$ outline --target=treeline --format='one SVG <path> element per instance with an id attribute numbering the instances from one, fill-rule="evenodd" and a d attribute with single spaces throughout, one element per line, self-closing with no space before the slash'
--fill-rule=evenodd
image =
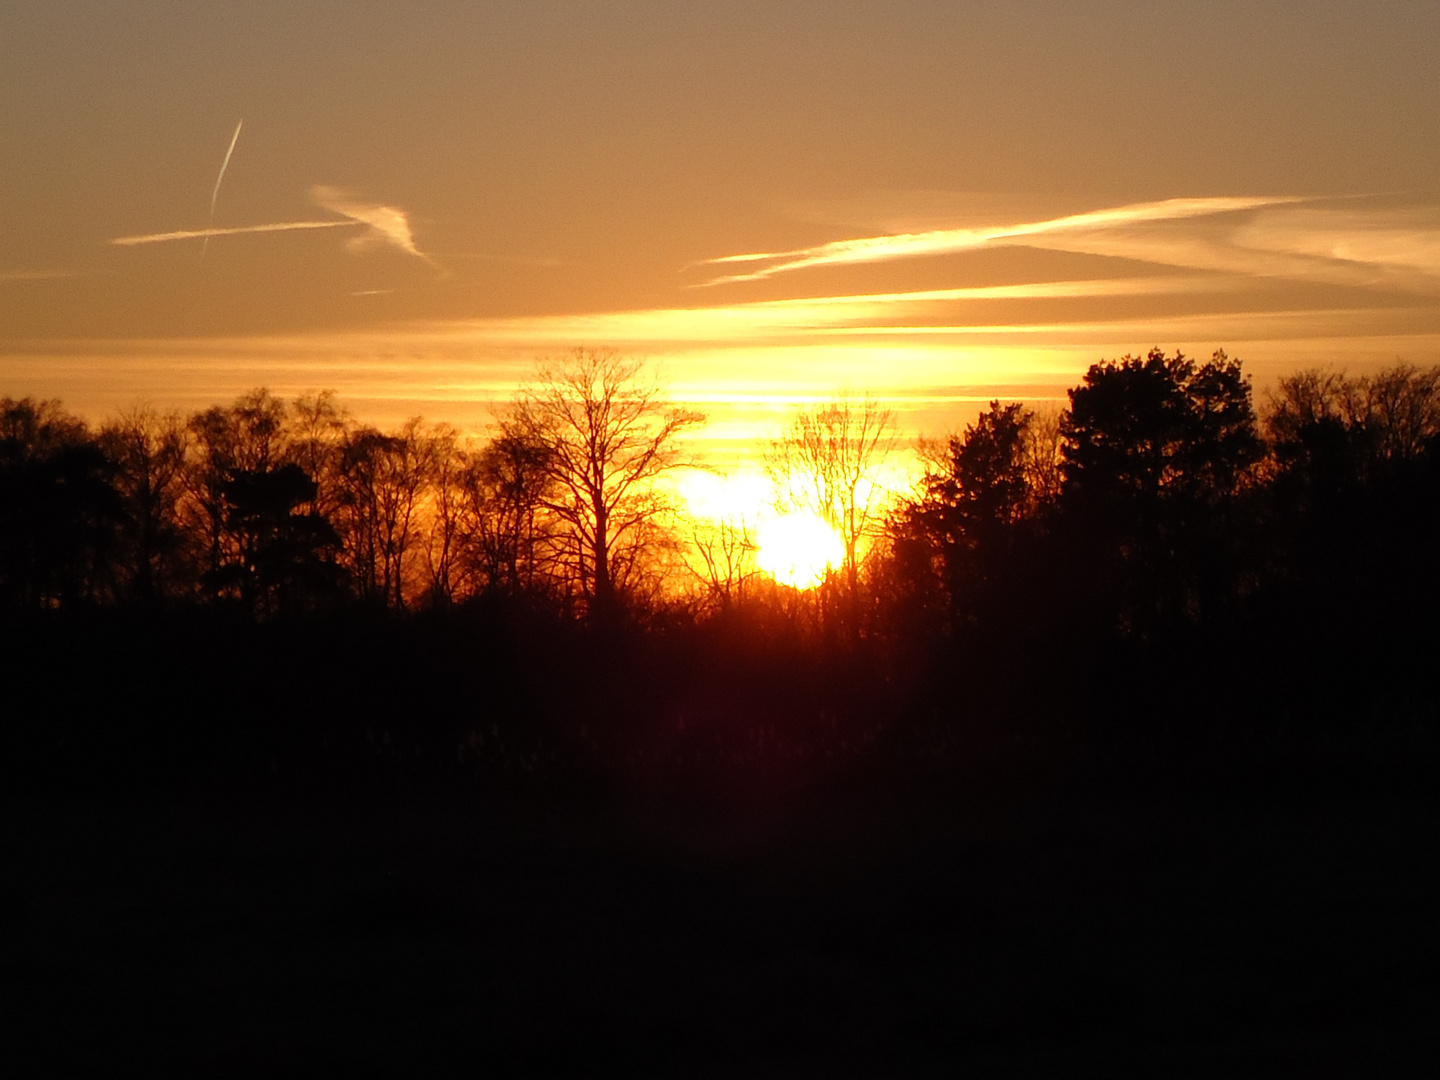
<path id="1" fill-rule="evenodd" d="M 454 603 L 492 590 L 563 594 L 570 584 L 559 539 L 540 514 L 536 450 L 503 436 L 473 449 L 450 427 L 413 420 L 390 432 L 356 422 L 326 392 L 286 402 L 259 388 L 232 403 L 187 416 L 137 408 L 93 431 L 54 401 L 0 399 L 0 602 L 7 611 L 62 610 L 101 605 L 151 607 L 200 602 L 233 606 L 258 618 L 332 610 L 344 602 L 399 609 Z"/>
<path id="2" fill-rule="evenodd" d="M 932 709 L 948 717 L 957 691 L 996 722 L 1080 715 L 1086 727 L 1156 732 L 1177 722 L 1194 734 L 1230 738 L 1263 725 L 1363 724 L 1378 715 L 1424 714 L 1433 728 L 1436 699 L 1429 673 L 1439 640 L 1434 613 L 1440 597 L 1440 469 L 1440 371 L 1399 365 L 1365 378 L 1308 370 L 1281 379 L 1257 414 L 1242 366 L 1220 353 L 1204 364 L 1156 352 L 1095 365 L 1069 394 L 1069 409 L 1049 418 L 998 402 L 944 447 L 921 495 L 892 522 L 891 602 L 918 642 L 939 640 L 942 676 L 931 681 Z"/>
<path id="3" fill-rule="evenodd" d="M 417 417 L 391 432 L 356 422 L 325 392 L 286 402 L 261 389 L 187 417 L 137 408 L 93 431 L 54 401 L 0 399 L 0 611 L 65 611 L 105 605 L 150 608 L 197 602 L 234 609 L 259 620 L 331 611 L 348 604 L 398 611 L 437 608 L 497 593 L 569 614 L 613 619 L 657 599 L 677 576 L 676 504 L 656 480 L 678 463 L 675 436 L 704 421 L 700 414 L 671 407 L 637 363 L 608 352 L 579 350 L 563 361 L 543 366 L 502 412 L 492 437 L 476 446 L 447 425 L 427 425 Z"/>
<path id="4" fill-rule="evenodd" d="M 1440 370 L 1397 366 L 1367 377 L 1309 370 L 1281 379 L 1258 409 L 1240 364 L 1219 352 L 1205 364 L 1159 352 L 1094 365 L 1057 414 L 996 401 L 960 434 L 926 448 L 926 479 L 882 512 L 874 480 L 889 444 L 883 409 L 839 403 L 801 415 L 769 459 L 787 502 L 826 517 L 845 541 L 846 560 L 814 591 L 782 589 L 755 571 L 753 537 L 740 525 L 684 529 L 656 479 L 677 462 L 672 437 L 702 418 L 671 407 L 613 354 L 578 354 L 518 397 L 486 443 L 417 420 L 387 432 L 354 421 L 325 393 L 286 403 L 261 390 L 187 417 L 136 410 L 93 430 L 52 402 L 0 400 L 0 600 L 9 678 L 37 755 L 55 754 L 54 731 L 117 762 L 135 729 L 103 720 L 118 701 L 141 701 L 161 733 L 140 743 L 201 746 L 181 757 L 311 777 L 342 762 L 530 771 L 600 760 L 665 771 L 682 763 L 839 760 L 881 753 L 978 762 L 1023 744 L 1082 755 L 1101 745 L 1222 743 L 1226 753 L 1261 731 L 1379 730 L 1396 722 L 1435 731 L 1434 661 L 1440 593 Z M 74 735 L 75 716 L 100 717 Z"/>

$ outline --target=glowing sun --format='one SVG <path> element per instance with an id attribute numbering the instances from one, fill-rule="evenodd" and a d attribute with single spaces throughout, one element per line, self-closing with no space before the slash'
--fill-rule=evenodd
<path id="1" fill-rule="evenodd" d="M 762 522 L 757 535 L 757 562 L 761 569 L 770 574 L 779 582 L 797 589 L 809 589 L 819 584 L 828 568 L 840 565 L 844 559 L 844 545 L 832 528 L 823 519 L 812 513 L 792 513 Z"/>

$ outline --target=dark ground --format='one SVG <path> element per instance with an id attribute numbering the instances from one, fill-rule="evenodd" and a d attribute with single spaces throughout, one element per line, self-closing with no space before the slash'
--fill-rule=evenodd
<path id="1" fill-rule="evenodd" d="M 85 801 L 24 796 L 6 804 L 0 836 L 0 981 L 11 1060 L 28 1043 L 37 1073 L 178 1065 L 199 1076 L 311 1072 L 324 1063 L 384 1075 L 949 1076 L 1146 1075 L 1150 1076 L 1431 1075 L 1439 1048 L 1440 807 L 1418 784 L 1183 786 L 1124 791 L 1101 780 L 967 791 L 952 776 L 900 783 L 853 779 L 778 796 L 591 795 L 557 800 L 538 788 L 378 800 L 214 799 Z"/>

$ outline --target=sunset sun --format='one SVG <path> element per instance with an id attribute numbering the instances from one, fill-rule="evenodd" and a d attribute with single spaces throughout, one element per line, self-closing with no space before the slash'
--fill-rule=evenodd
<path id="1" fill-rule="evenodd" d="M 801 590 L 815 587 L 823 580 L 827 569 L 838 566 L 844 561 L 844 547 L 840 538 L 825 521 L 813 513 L 799 512 L 770 519 L 760 526 L 757 537 L 757 560 L 759 567 L 780 583 Z"/>

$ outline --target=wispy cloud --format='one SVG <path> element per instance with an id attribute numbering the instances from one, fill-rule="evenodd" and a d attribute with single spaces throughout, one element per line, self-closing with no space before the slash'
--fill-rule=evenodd
<path id="1" fill-rule="evenodd" d="M 878 262 L 901 258 L 955 253 L 1007 241 L 1026 241 L 1051 234 L 1100 230 L 1141 223 L 1180 220 L 1300 201 L 1296 196 L 1182 198 L 1121 206 L 1045 220 L 991 227 L 944 229 L 842 240 L 785 252 L 742 253 L 705 260 L 701 266 L 768 261 L 772 264 L 744 274 L 721 276 L 703 284 L 710 285 L 763 279 L 787 272 L 819 266 Z"/>
<path id="2" fill-rule="evenodd" d="M 1395 273 L 1415 272 L 1440 282 L 1440 211 L 1435 208 L 1414 208 L 1398 210 L 1294 209 L 1260 215 L 1234 232 L 1235 245 L 1258 251 L 1270 251 Z"/>
<path id="3" fill-rule="evenodd" d="M 350 250 L 360 252 L 376 247 L 393 246 L 434 266 L 434 261 L 416 246 L 406 212 L 395 207 L 364 201 L 342 189 L 324 185 L 317 185 L 311 189 L 312 199 L 320 206 L 367 226 L 367 232 L 350 240 L 347 245 Z"/>
<path id="4" fill-rule="evenodd" d="M 1440 292 L 1440 209 L 1352 209 L 1287 207 L 1265 209 L 1222 228 L 1200 229 L 1165 223 L 1143 228 L 1127 227 L 1047 237 L 1042 246 L 1052 250 L 1123 258 L 1218 273 L 1434 295 Z"/>

